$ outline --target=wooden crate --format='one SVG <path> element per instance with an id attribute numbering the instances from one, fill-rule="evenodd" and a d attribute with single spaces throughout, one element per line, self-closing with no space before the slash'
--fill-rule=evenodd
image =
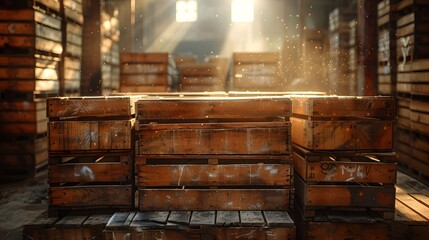
<path id="1" fill-rule="evenodd" d="M 429 232 L 429 206 L 427 205 L 427 201 L 429 194 L 429 190 L 427 186 L 404 174 L 398 172 L 398 181 L 396 189 L 397 195 L 396 193 L 395 218 L 392 224 L 392 239 L 403 239 L 405 238 L 414 240 L 415 239 L 424 239 Z"/>
<path id="2" fill-rule="evenodd" d="M 0 167 L 2 170 L 2 176 L 8 176 L 14 177 L 10 175 L 25 176 L 38 176 L 46 167 L 48 160 L 48 152 L 47 148 L 48 139 L 46 135 L 40 136 L 24 136 L 13 138 L 2 136 L 2 140 L 0 142 L 0 155 L 2 156 L 0 162 Z"/>
<path id="3" fill-rule="evenodd" d="M 295 230 L 293 222 L 286 211 L 198 211 L 165 211 L 163 212 L 121 212 L 115 213 L 109 221 L 104 232 L 106 240 L 122 238 L 126 236 L 133 240 L 148 239 L 218 239 L 240 239 L 243 235 L 248 239 L 274 239 L 291 240 L 295 239 Z"/>
<path id="4" fill-rule="evenodd" d="M 121 53 L 120 60 L 120 92 L 136 92 L 142 90 L 148 91 L 153 90 L 157 91 L 164 90 L 168 90 L 172 79 L 170 75 L 175 74 L 170 64 L 171 61 L 169 57 L 168 53 Z"/>
<path id="5" fill-rule="evenodd" d="M 138 126 L 138 130 L 142 124 L 153 122 L 161 123 L 165 122 L 169 123 L 176 122 L 212 122 L 210 121 L 234 122 L 238 121 L 245 122 L 262 122 L 272 121 L 278 119 L 277 121 L 287 121 L 291 115 L 291 101 L 289 97 L 220 97 L 211 97 L 153 98 L 140 99 L 136 104 Z"/>
<path id="6" fill-rule="evenodd" d="M 135 113 L 134 103 L 139 99 L 139 96 L 108 96 L 102 97 L 65 97 L 49 98 L 47 101 L 47 114 L 49 118 L 54 120 L 88 118 L 115 119 L 119 118 L 126 119 L 131 119 Z"/>
<path id="7" fill-rule="evenodd" d="M 48 217 L 46 212 L 34 220 L 23 226 L 23 240 L 31 240 L 62 239 L 66 240 L 83 239 L 104 239 L 103 229 L 113 214 L 87 214 L 80 216 L 69 215 L 62 217 Z"/>
<path id="8" fill-rule="evenodd" d="M 179 75 L 180 91 L 184 92 L 189 91 L 196 90 L 201 92 L 208 91 L 224 91 L 226 82 L 226 76 L 224 72 L 225 67 L 220 65 L 217 63 L 182 63 L 178 69 Z"/>
<path id="9" fill-rule="evenodd" d="M 367 239 L 374 240 L 378 240 L 382 239 L 385 240 L 391 239 L 391 224 L 390 224 L 370 215 L 370 214 L 362 212 L 351 212 L 347 213 L 329 212 L 327 213 L 318 215 L 314 220 L 308 221 L 301 219 L 299 213 L 295 220 L 297 231 L 297 239 L 302 239 L 306 240 L 315 239 L 331 239 L 334 237 L 340 239 L 367 240 Z"/>
<path id="10" fill-rule="evenodd" d="M 366 151 L 392 151 L 392 140 L 394 109 L 394 98 L 390 97 L 301 97 L 297 96 L 292 98 L 293 110 L 293 117 L 291 118 L 292 128 L 292 142 L 308 149 L 315 150 L 343 150 Z"/>
<path id="11" fill-rule="evenodd" d="M 279 53 L 275 52 L 245 52 L 241 53 L 233 53 L 233 65 L 231 89 L 229 90 L 240 91 L 268 91 L 277 90 L 281 86 L 279 57 Z"/>
<path id="12" fill-rule="evenodd" d="M 179 186 L 192 187 L 229 187 L 233 186 L 264 187 L 291 187 L 293 183 L 293 176 L 292 161 L 290 155 L 280 156 L 276 156 L 268 155 L 264 156 L 246 155 L 218 156 L 172 155 L 165 156 L 153 155 L 136 155 L 136 185 L 140 187 L 167 187 L 174 188 Z"/>
<path id="13" fill-rule="evenodd" d="M 49 121 L 49 148 L 50 154 L 78 153 L 91 152 L 128 152 L 133 151 L 134 119 L 129 120 L 121 120 L 79 121 Z"/>
<path id="14" fill-rule="evenodd" d="M 365 211 L 370 211 L 375 213 L 383 219 L 393 219 L 393 215 L 395 204 L 395 186 L 392 184 L 385 184 L 369 183 L 361 184 L 357 183 L 341 182 L 329 184 L 322 184 L 309 182 L 305 182 L 300 176 L 295 176 L 295 197 L 298 208 L 302 208 L 303 216 L 307 218 L 312 218 L 316 217 L 318 210 L 341 210 L 347 212 L 351 212 L 356 210 Z M 331 196 L 337 196 L 334 198 Z"/>
<path id="15" fill-rule="evenodd" d="M 0 110 L 3 112 L 0 115 L 0 130 L 2 135 L 7 136 L 20 136 L 37 135 L 46 134 L 47 130 L 47 119 L 45 115 L 46 111 L 46 102 L 43 98 L 38 100 L 4 100 L 0 101 Z"/>
<path id="16" fill-rule="evenodd" d="M 312 152 L 298 146 L 294 145 L 293 150 L 294 167 L 297 174 L 306 182 L 314 182 L 327 184 L 330 183 L 352 182 L 363 183 L 372 183 L 395 184 L 396 180 L 396 163 L 397 157 L 394 152 L 388 153 L 356 153 L 352 152 L 347 153 L 329 152 Z"/>
<path id="17" fill-rule="evenodd" d="M 262 122 L 258 123 L 206 123 L 202 124 L 198 123 L 192 124 L 151 124 L 144 128 L 140 127 L 138 133 L 137 152 L 142 155 L 149 154 L 217 154 L 290 154 L 290 124 L 287 122 Z"/>
<path id="18" fill-rule="evenodd" d="M 108 156 L 85 156 L 68 158 L 64 157 L 51 157 L 49 161 L 48 174 L 48 181 L 50 185 L 49 192 L 50 209 L 55 211 L 74 209 L 113 208 L 119 209 L 124 208 L 132 208 L 134 204 L 133 189 L 133 155 L 110 155 Z"/>
<path id="19" fill-rule="evenodd" d="M 60 55 L 63 51 L 62 45 L 61 22 L 61 18 L 54 14 L 48 15 L 35 9 L 30 8 L 26 9 L 0 9 L 0 20 L 4 21 L 0 26 L 0 31 L 2 34 L 0 38 L 0 47 L 3 52 L 10 52 L 20 54 L 20 53 L 33 54 L 39 51 L 52 54 Z"/>

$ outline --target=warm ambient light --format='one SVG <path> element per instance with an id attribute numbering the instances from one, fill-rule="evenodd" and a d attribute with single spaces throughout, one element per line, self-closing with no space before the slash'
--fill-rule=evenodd
<path id="1" fill-rule="evenodd" d="M 254 20 L 254 1 L 252 0 L 232 0 L 231 7 L 231 21 L 234 22 L 253 22 Z"/>
<path id="2" fill-rule="evenodd" d="M 194 22 L 196 21 L 198 16 L 197 13 L 197 1 L 195 0 L 178 0 L 176 3 L 176 22 Z"/>

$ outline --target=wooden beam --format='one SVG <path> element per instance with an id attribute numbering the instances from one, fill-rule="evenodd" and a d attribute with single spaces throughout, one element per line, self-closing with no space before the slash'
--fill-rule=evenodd
<path id="1" fill-rule="evenodd" d="M 358 0 L 358 25 L 357 23 L 359 45 L 361 46 L 359 56 L 360 54 L 360 59 L 359 63 L 360 67 L 359 70 L 362 71 L 358 80 L 362 83 L 363 90 L 362 95 L 375 95 L 376 91 L 377 75 L 377 54 L 378 50 L 377 37 L 377 1 L 369 0 Z"/>

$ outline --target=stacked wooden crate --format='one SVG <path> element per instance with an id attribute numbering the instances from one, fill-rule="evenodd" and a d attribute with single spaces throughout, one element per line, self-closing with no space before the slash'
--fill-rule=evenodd
<path id="1" fill-rule="evenodd" d="M 227 98 L 223 97 L 164 98 L 153 98 L 140 99 L 136 104 L 137 122 L 136 126 L 138 138 L 136 150 L 136 166 L 139 206 L 140 211 L 163 211 L 163 227 L 167 222 L 168 210 L 182 220 L 172 227 L 174 231 L 207 225 L 213 228 L 224 226 L 233 226 L 237 228 L 235 233 L 228 233 L 216 228 L 215 235 L 244 234 L 254 235 L 253 231 L 259 232 L 260 236 L 270 235 L 271 227 L 264 219 L 263 214 L 271 214 L 263 211 L 275 211 L 286 219 L 293 201 L 293 180 L 290 145 L 290 128 L 291 100 L 286 97 Z M 273 230 L 273 239 L 291 239 L 295 229 L 290 225 L 281 225 L 279 232 Z M 145 213 L 134 216 L 143 222 Z M 215 220 L 216 216 L 223 219 Z M 210 233 L 198 232 L 203 235 Z M 193 217 L 197 218 L 194 223 Z"/>
<path id="2" fill-rule="evenodd" d="M 82 0 L 63 0 L 64 16 L 65 37 L 64 38 L 64 52 L 62 61 L 64 72 L 64 84 L 63 88 L 64 90 L 63 94 L 68 95 L 79 95 L 80 90 L 81 74 L 82 43 L 83 20 L 83 13 Z"/>
<path id="3" fill-rule="evenodd" d="M 280 61 L 278 52 L 245 52 L 241 53 L 233 53 L 233 63 L 232 82 L 230 83 L 229 90 L 236 91 L 278 91 L 278 89 L 284 87 L 284 83 L 280 77 Z"/>
<path id="4" fill-rule="evenodd" d="M 180 64 L 178 68 L 180 88 L 180 92 L 194 92 L 217 91 L 225 91 L 226 83 L 226 75 L 227 63 L 226 59 L 215 59 L 211 61 L 206 62 L 184 63 Z"/>
<path id="5" fill-rule="evenodd" d="M 106 1 L 102 1 L 101 22 L 100 28 L 101 38 L 101 58 L 102 84 L 103 94 L 107 94 L 111 92 L 119 89 L 120 81 L 120 64 L 119 41 L 120 36 L 119 21 L 118 15 L 119 15 L 117 4 L 113 1 Z"/>
<path id="6" fill-rule="evenodd" d="M 48 180 L 50 185 L 49 192 L 49 208 L 52 213 L 61 213 L 72 210 L 97 209 L 101 208 L 110 210 L 129 209 L 133 207 L 133 186 L 134 180 L 133 176 L 134 142 L 134 97 L 60 97 L 58 98 L 49 98 L 47 110 L 49 121 L 49 153 Z"/>
<path id="7" fill-rule="evenodd" d="M 358 61 L 359 49 L 357 29 L 357 20 L 353 19 L 355 20 L 350 21 L 349 24 L 349 47 L 348 72 L 349 90 L 349 94 L 352 95 L 356 95 L 357 93 L 357 71 Z"/>
<path id="8" fill-rule="evenodd" d="M 329 93 L 340 95 L 344 95 L 353 94 L 348 75 L 349 55 L 349 43 L 350 35 L 349 24 L 351 20 L 356 18 L 356 11 L 343 8 L 335 8 L 329 15 L 329 57 L 330 71 L 328 72 L 329 84 Z"/>
<path id="9" fill-rule="evenodd" d="M 15 174 L 32 175 L 46 165 L 47 159 L 47 138 L 46 117 L 43 113 L 46 108 L 46 96 L 59 94 L 59 64 L 62 52 L 62 43 L 60 9 L 59 1 L 46 1 L 1 1 L 0 6 L 0 104 L 1 146 L 0 153 L 2 157 L 0 164 L 2 170 L 9 174 Z"/>
<path id="10" fill-rule="evenodd" d="M 120 85 L 119 92 L 166 92 L 170 91 L 171 86 L 174 85 L 176 76 L 175 64 L 171 62 L 171 59 L 167 53 L 121 53 L 120 60 L 121 63 L 120 68 Z"/>
<path id="11" fill-rule="evenodd" d="M 427 120 L 429 115 L 429 53 L 429 16 L 426 14 L 429 9 L 429 3 L 426 1 L 408 1 L 398 1 L 397 10 L 397 50 L 398 70 L 397 77 L 398 115 L 397 132 L 398 138 L 394 149 L 399 153 L 399 162 L 403 169 L 417 178 L 422 181 L 429 182 L 429 151 L 427 150 L 429 145 L 429 121 Z"/>
<path id="12" fill-rule="evenodd" d="M 394 97 L 315 97 L 310 96 L 302 97 L 292 97 L 293 108 L 292 131 L 293 155 L 295 171 L 295 186 L 296 214 L 295 218 L 299 239 L 329 239 L 332 235 L 342 239 L 359 237 L 363 239 L 388 239 L 390 228 L 388 220 L 392 220 L 395 208 L 396 155 L 392 150 L 392 134 L 394 114 Z"/>
<path id="13" fill-rule="evenodd" d="M 378 5 L 378 93 L 384 95 L 388 95 L 395 96 L 396 92 L 397 64 L 396 31 L 391 29 L 396 29 L 396 0 L 382 0 Z"/>

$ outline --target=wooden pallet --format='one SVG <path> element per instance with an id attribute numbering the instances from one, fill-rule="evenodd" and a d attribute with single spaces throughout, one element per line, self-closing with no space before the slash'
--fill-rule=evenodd
<path id="1" fill-rule="evenodd" d="M 104 235 L 103 231 L 105 226 L 108 222 L 112 214 L 86 214 L 79 216 L 70 215 L 59 217 L 48 217 L 46 212 L 33 221 L 23 226 L 23 240 L 31 240 L 62 239 L 66 240 L 85 239 L 104 239 Z"/>
<path id="2" fill-rule="evenodd" d="M 247 239 L 283 239 L 281 240 L 295 239 L 295 230 L 293 222 L 286 211 L 191 211 L 167 211 L 163 212 L 121 212 L 115 213 L 109 221 L 104 232 L 106 239 L 121 239 L 126 236 L 133 240 L 148 239 L 239 239 L 244 237 Z"/>
<path id="3" fill-rule="evenodd" d="M 429 192 L 429 188 L 412 178 L 402 173 L 398 173 L 398 182 L 396 186 L 397 191 L 396 198 L 396 206 L 395 218 L 392 227 L 392 239 L 423 239 L 429 234 L 429 207 L 428 202 Z"/>

